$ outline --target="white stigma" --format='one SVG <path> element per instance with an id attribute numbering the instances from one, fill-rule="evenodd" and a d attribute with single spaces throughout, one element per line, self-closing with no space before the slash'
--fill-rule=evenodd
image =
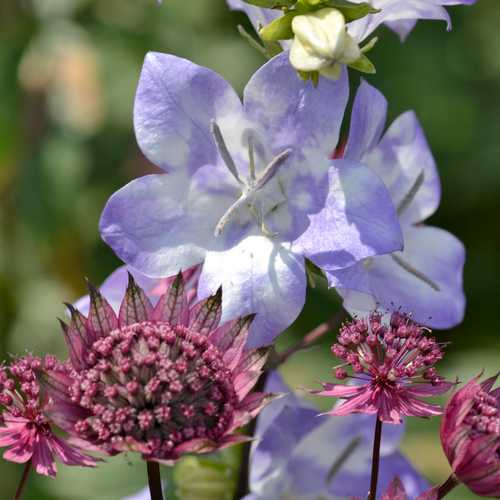
<path id="1" fill-rule="evenodd" d="M 211 125 L 211 131 L 219 152 L 226 166 L 231 174 L 242 188 L 240 197 L 228 208 L 215 227 L 214 236 L 220 236 L 226 226 L 234 217 L 239 209 L 246 205 L 250 212 L 256 219 L 259 226 L 263 234 L 270 237 L 275 235 L 266 226 L 264 222 L 264 215 L 260 207 L 254 203 L 257 192 L 264 188 L 268 183 L 277 173 L 291 154 L 292 150 L 288 149 L 284 150 L 271 160 L 260 173 L 256 173 L 254 150 L 253 139 L 249 137 L 248 144 L 249 166 L 249 178 L 242 180 L 238 172 L 233 159 L 230 154 L 220 129 L 216 122 L 212 120 Z"/>

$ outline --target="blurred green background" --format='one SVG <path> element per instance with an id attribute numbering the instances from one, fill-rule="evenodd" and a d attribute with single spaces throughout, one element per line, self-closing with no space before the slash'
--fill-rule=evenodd
<path id="1" fill-rule="evenodd" d="M 96 224 L 107 197 L 130 179 L 154 170 L 137 148 L 132 129 L 132 103 L 143 56 L 149 50 L 171 52 L 217 70 L 239 90 L 263 59 L 238 36 L 235 25 L 242 23 L 250 29 L 244 16 L 227 10 L 224 0 L 165 0 L 161 6 L 153 0 L 1 0 L 0 11 L 0 359 L 25 351 L 65 353 L 55 317 L 63 315 L 62 301 L 72 301 L 84 293 L 84 275 L 99 284 L 120 262 L 100 240 Z M 500 139 L 500 9 L 494 0 L 480 0 L 476 6 L 450 8 L 455 28 L 448 34 L 443 23 L 421 22 L 403 45 L 391 31 L 380 30 L 380 42 L 371 55 L 379 74 L 369 78 L 389 98 L 391 119 L 411 107 L 420 117 L 440 167 L 443 186 L 442 206 L 431 222 L 454 232 L 466 244 L 468 255 L 464 278 L 469 307 L 463 325 L 441 336 L 454 342 L 444 363 L 447 374 L 465 379 L 484 367 L 491 372 L 499 367 L 500 345 L 498 310 L 500 293 L 500 177 L 499 173 Z M 96 471 L 62 468 L 57 480 L 31 479 L 26 499 L 113 500 L 137 490 L 146 481 L 142 466 L 132 466 L 130 456 L 113 460 Z M 403 448 L 430 480 L 443 480 L 449 471 L 438 441 L 438 422 L 411 422 Z M 283 370 L 292 386 L 311 386 L 317 379 L 328 379 L 333 361 L 327 348 L 326 344 L 296 356 Z M 279 343 L 284 347 L 333 313 L 337 306 L 333 294 L 317 288 L 309 293 L 306 311 Z M 22 472 L 19 466 L 1 461 L 0 466 L 0 497 L 9 498 Z M 459 500 L 473 497 L 463 487 L 448 497 Z"/>

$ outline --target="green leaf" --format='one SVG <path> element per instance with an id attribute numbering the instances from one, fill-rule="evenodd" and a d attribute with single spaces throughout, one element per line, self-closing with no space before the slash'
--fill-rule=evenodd
<path id="1" fill-rule="evenodd" d="M 361 57 L 352 63 L 351 62 L 348 66 L 354 69 L 363 73 L 373 74 L 376 73 L 376 69 L 372 62 L 363 54 Z"/>
<path id="2" fill-rule="evenodd" d="M 297 0 L 243 0 L 248 4 L 271 9 L 275 9 L 290 8 L 295 5 Z"/>
<path id="3" fill-rule="evenodd" d="M 259 30 L 259 34 L 263 41 L 268 42 L 274 42 L 293 38 L 294 34 L 292 30 L 292 20 L 299 13 L 295 12 L 289 12 L 277 18 L 267 25 Z"/>

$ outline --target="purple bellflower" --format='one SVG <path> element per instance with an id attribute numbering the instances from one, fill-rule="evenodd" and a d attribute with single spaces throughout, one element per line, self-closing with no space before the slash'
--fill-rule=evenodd
<path id="1" fill-rule="evenodd" d="M 234 90 L 216 73 L 173 55 L 150 53 L 145 60 L 136 96 L 134 115 L 136 137 L 144 154 L 166 172 L 134 180 L 111 197 L 104 210 L 100 225 L 102 237 L 125 263 L 150 277 L 162 277 L 204 261 L 199 281 L 199 298 L 205 298 L 223 286 L 223 322 L 241 315 L 257 313 L 248 341 L 252 347 L 268 344 L 296 318 L 304 304 L 306 286 L 305 257 L 329 272 L 345 268 L 369 257 L 402 249 L 402 236 L 394 206 L 386 188 L 373 171 L 356 161 L 330 159 L 332 144 L 336 144 L 348 96 L 348 84 L 345 70 L 338 81 L 321 81 L 317 87 L 298 78 L 284 54 L 280 54 L 257 71 L 245 88 L 243 105 Z"/>
<path id="2" fill-rule="evenodd" d="M 389 310 L 399 309 L 406 313 L 410 313 L 416 322 L 434 328 L 451 328 L 462 321 L 465 305 L 462 281 L 465 252 L 462 243 L 451 234 L 440 228 L 424 225 L 423 221 L 434 213 L 440 202 L 440 183 L 435 163 L 422 129 L 414 113 L 410 111 L 399 116 L 382 136 L 386 120 L 387 102 L 383 95 L 363 80 L 356 95 L 352 113 L 350 131 L 345 148 L 337 148 L 336 156 L 360 162 L 370 167 L 386 184 L 397 210 L 404 237 L 404 250 L 388 255 L 368 258 L 346 269 L 327 272 L 330 286 L 335 287 L 344 299 L 344 307 L 350 312 L 362 315 L 380 306 Z"/>

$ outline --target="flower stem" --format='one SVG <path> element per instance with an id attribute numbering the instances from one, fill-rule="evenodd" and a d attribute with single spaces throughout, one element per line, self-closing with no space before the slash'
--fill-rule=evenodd
<path id="1" fill-rule="evenodd" d="M 368 495 L 368 500 L 375 500 L 376 498 L 378 479 L 379 469 L 380 455 L 380 451 L 382 432 L 382 422 L 377 415 L 375 429 L 373 446 L 372 463 L 371 478 L 370 485 L 370 489 Z"/>
<path id="2" fill-rule="evenodd" d="M 459 484 L 459 481 L 454 474 L 451 474 L 446 481 L 439 486 L 437 494 L 437 498 L 440 499 L 444 497 L 453 489 Z"/>
<path id="3" fill-rule="evenodd" d="M 162 489 L 161 478 L 159 464 L 156 462 L 151 461 L 147 461 L 147 468 L 149 487 L 150 492 L 151 500 L 164 500 Z"/>
<path id="4" fill-rule="evenodd" d="M 277 360 L 273 369 L 287 361 L 295 353 L 308 348 L 319 342 L 324 335 L 333 330 L 339 327 L 342 322 L 349 314 L 342 307 L 338 312 L 327 321 L 319 325 L 308 333 L 296 344 L 290 347 L 278 355 Z"/>
<path id="5" fill-rule="evenodd" d="M 25 465 L 22 476 L 14 497 L 14 500 L 20 500 L 22 496 L 25 487 L 31 470 L 31 460 L 29 460 Z"/>

